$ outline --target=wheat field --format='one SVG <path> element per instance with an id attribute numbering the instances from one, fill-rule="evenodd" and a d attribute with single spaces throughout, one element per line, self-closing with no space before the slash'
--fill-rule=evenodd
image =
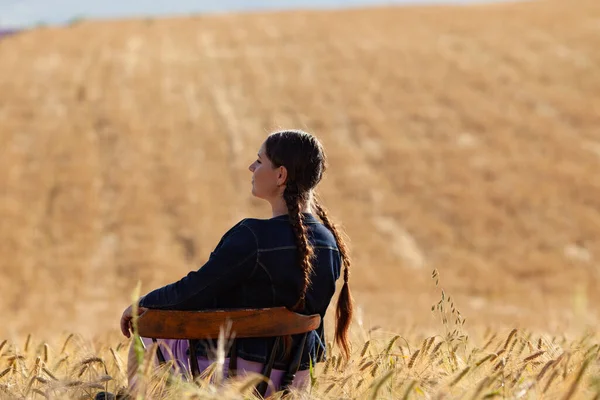
<path id="1" fill-rule="evenodd" d="M 282 392 L 276 392 L 269 399 L 507 399 L 600 399 L 600 347 L 597 332 L 590 331 L 575 339 L 563 336 L 551 336 L 513 328 L 510 332 L 488 329 L 471 338 L 464 329 L 465 320 L 450 298 L 443 295 L 432 308 L 439 321 L 438 330 L 429 337 L 420 332 L 397 334 L 383 329 L 355 330 L 354 350 L 348 361 L 334 350 L 325 362 L 311 368 L 308 386 L 302 390 L 293 389 L 288 396 L 282 398 Z M 93 342 L 72 334 L 52 344 L 36 341 L 29 335 L 20 343 L 4 341 L 0 343 L 0 398 L 90 399 L 99 391 L 126 393 L 126 355 L 130 340 L 120 340 L 114 337 Z M 217 361 L 193 382 L 171 372 L 172 363 L 157 367 L 153 347 L 140 355 L 143 359 L 138 372 L 138 388 L 131 398 L 144 399 L 260 399 L 252 391 L 261 376 L 251 375 L 223 380 L 217 372 L 221 365 Z"/>
<path id="2" fill-rule="evenodd" d="M 462 6 L 388 7 L 330 11 L 294 11 L 131 20 L 77 21 L 66 27 L 39 27 L 0 40 L 0 316 L 0 339 L 6 341 L 0 355 L 0 386 L 14 393 L 48 388 L 41 364 L 63 384 L 71 371 L 90 364 L 87 380 L 67 395 L 79 396 L 105 378 L 112 385 L 124 384 L 115 361 L 126 347 L 117 335 L 118 319 L 139 280 L 144 292 L 174 281 L 201 265 L 224 232 L 242 217 L 269 218 L 269 207 L 251 197 L 248 167 L 268 132 L 299 127 L 315 134 L 323 141 L 330 165 L 318 192 L 349 237 L 354 261 L 351 283 L 358 310 L 352 330 L 357 349 L 378 332 L 394 332 L 372 340 L 373 346 L 365 355 L 357 351 L 346 370 L 360 372 L 343 384 L 332 367 L 319 373 L 313 396 L 326 398 L 380 396 L 368 391 L 377 387 L 389 396 L 499 396 L 535 398 L 551 393 L 591 395 L 598 392 L 597 329 L 599 325 L 600 187 L 600 2 L 593 0 L 544 0 L 528 2 Z M 452 338 L 465 342 L 456 361 L 448 344 L 437 365 L 429 348 L 414 360 L 423 369 L 409 368 L 407 364 L 425 339 L 449 337 L 431 307 L 440 297 L 430 278 L 431 270 L 439 270 L 446 290 L 468 320 Z M 60 367 L 64 338 L 73 333 L 82 343 Z M 477 365 L 479 357 L 496 354 L 508 345 L 520 349 Z M 91 357 L 100 357 L 107 366 L 103 374 L 95 362 L 80 364 Z M 396 334 L 406 341 L 385 349 Z M 37 359 L 46 342 L 49 355 Z"/>

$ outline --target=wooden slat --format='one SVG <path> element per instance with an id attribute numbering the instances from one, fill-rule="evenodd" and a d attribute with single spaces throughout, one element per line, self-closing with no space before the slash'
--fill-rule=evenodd
<path id="1" fill-rule="evenodd" d="M 138 328 L 140 336 L 165 339 L 201 339 L 218 338 L 221 326 L 226 326 L 228 319 L 232 322 L 231 332 L 237 337 L 267 337 L 297 334 L 317 329 L 321 321 L 319 314 L 308 316 L 289 311 L 284 307 L 256 309 L 222 310 L 198 311 L 171 311 L 150 309 L 140 316 L 138 320 Z"/>

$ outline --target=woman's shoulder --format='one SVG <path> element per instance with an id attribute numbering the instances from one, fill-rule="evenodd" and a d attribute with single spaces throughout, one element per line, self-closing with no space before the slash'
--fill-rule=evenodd
<path id="1" fill-rule="evenodd" d="M 261 218 L 249 217 L 243 219 L 237 223 L 234 227 L 244 227 L 255 233 L 260 230 L 269 229 L 274 229 L 278 226 L 280 227 L 287 223 L 286 219 L 274 218 Z"/>
<path id="2" fill-rule="evenodd" d="M 253 231 L 248 224 L 247 219 L 243 219 L 233 225 L 222 237 L 221 242 L 234 239 L 237 241 L 247 242 L 251 242 L 256 243 L 256 236 Z"/>
<path id="3" fill-rule="evenodd" d="M 246 227 L 256 236 L 258 241 L 262 242 L 261 238 L 266 238 L 270 240 L 274 237 L 278 237 L 278 240 L 287 240 L 294 245 L 293 232 L 289 219 L 287 215 L 284 215 L 266 219 L 254 218 L 246 218 L 240 221 L 238 224 Z M 321 247 L 328 247 L 337 250 L 338 248 L 335 238 L 331 231 L 313 215 L 304 214 L 304 222 L 308 227 L 309 235 L 314 245 Z"/>
<path id="4" fill-rule="evenodd" d="M 241 225 L 245 226 L 252 229 L 290 229 L 290 223 L 288 215 L 281 215 L 276 217 L 266 218 L 245 218 L 236 224 L 236 226 Z M 315 217 L 310 214 L 304 214 L 304 220 L 305 224 L 310 225 L 322 225 Z"/>

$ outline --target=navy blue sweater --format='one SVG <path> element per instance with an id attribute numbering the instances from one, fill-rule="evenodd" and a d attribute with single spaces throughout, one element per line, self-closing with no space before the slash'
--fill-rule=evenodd
<path id="1" fill-rule="evenodd" d="M 222 238 L 204 265 L 178 281 L 150 292 L 140 300 L 140 306 L 148 308 L 179 310 L 201 310 L 235 308 L 260 308 L 284 306 L 291 308 L 297 303 L 303 284 L 303 274 L 299 265 L 295 237 L 287 214 L 269 219 L 244 219 L 231 228 Z M 307 292 L 304 314 L 320 314 L 323 319 L 335 290 L 335 282 L 340 277 L 341 257 L 333 234 L 311 214 L 305 213 L 303 219 L 308 228 L 309 240 L 314 248 L 312 283 Z M 274 338 L 247 338 L 238 340 L 237 349 L 239 358 L 265 363 L 268 353 L 273 343 Z M 320 327 L 308 335 L 300 369 L 308 369 L 310 359 L 313 364 L 325 359 L 326 349 L 323 337 L 323 321 Z M 285 368 L 284 359 L 275 360 L 274 368 Z M 206 354 L 206 345 L 198 349 L 199 354 Z"/>

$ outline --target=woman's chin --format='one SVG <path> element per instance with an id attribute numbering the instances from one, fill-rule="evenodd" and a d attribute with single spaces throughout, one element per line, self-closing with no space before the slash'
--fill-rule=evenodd
<path id="1" fill-rule="evenodd" d="M 257 199 L 264 200 L 266 199 L 258 193 L 257 193 L 253 188 L 251 192 L 253 197 Z"/>

